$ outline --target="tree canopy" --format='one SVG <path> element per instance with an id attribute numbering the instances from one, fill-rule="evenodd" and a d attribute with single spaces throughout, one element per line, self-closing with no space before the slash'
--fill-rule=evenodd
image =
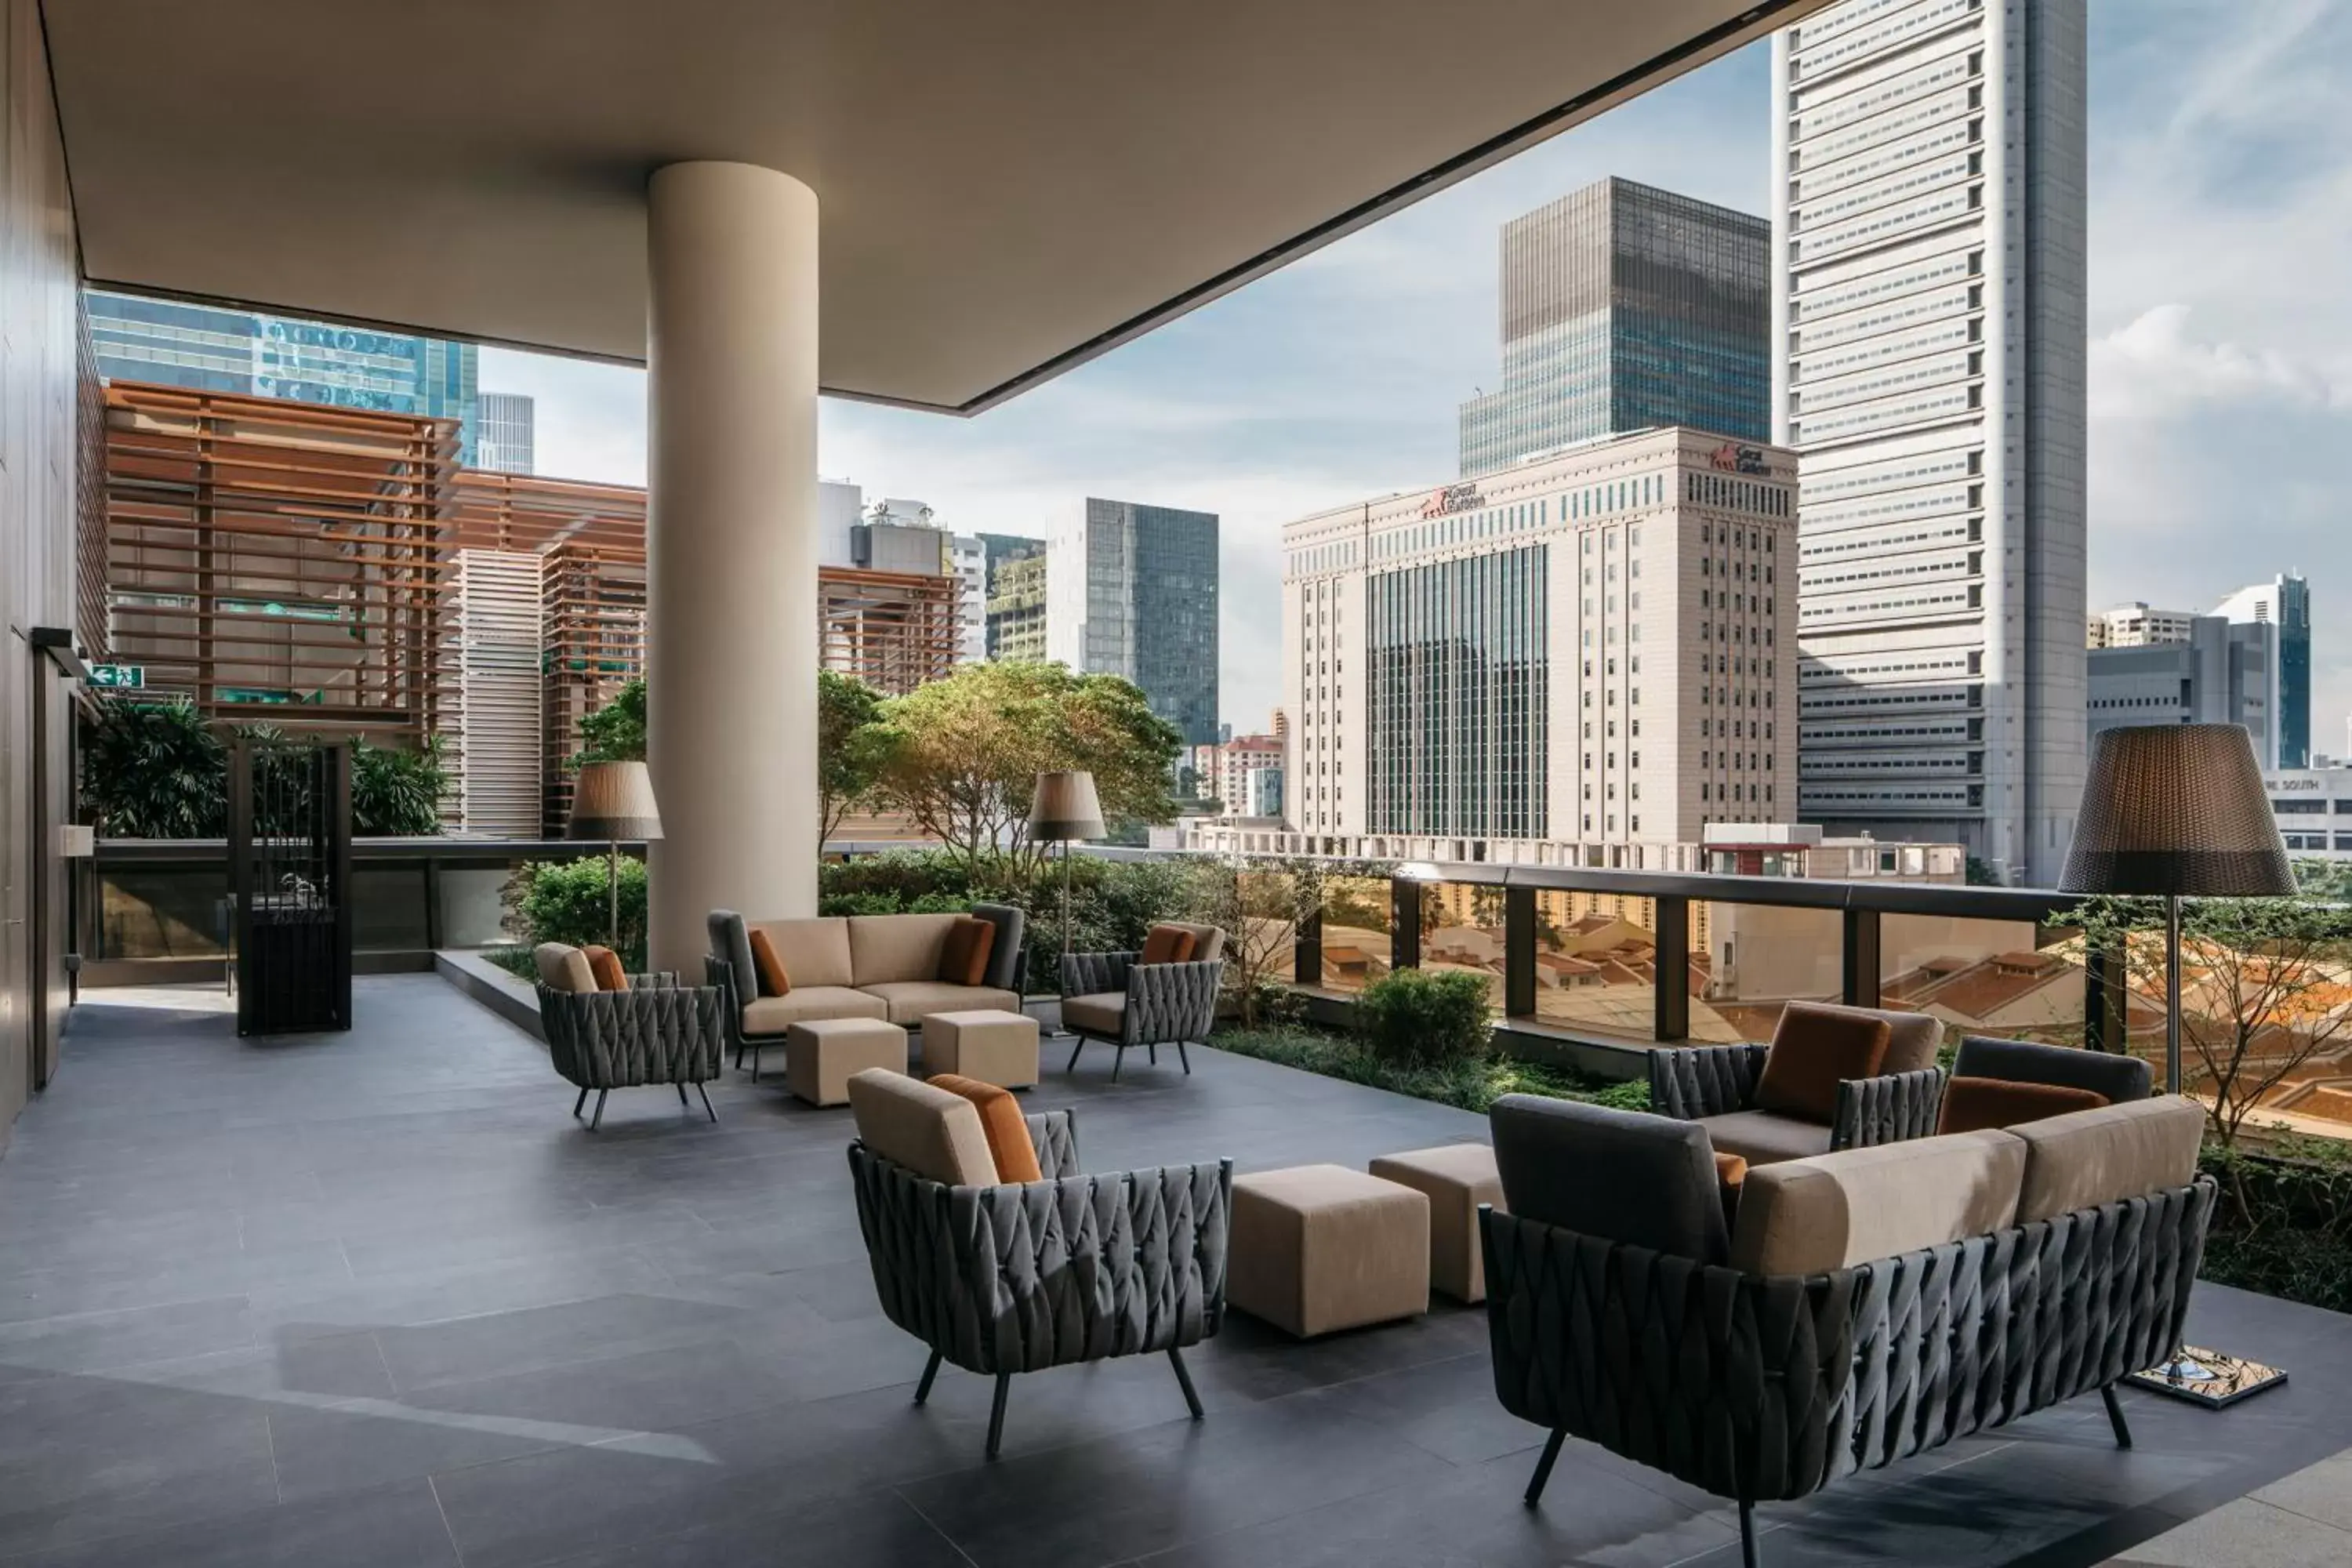
<path id="1" fill-rule="evenodd" d="M 871 802 L 888 765 L 895 736 L 880 721 L 884 700 L 879 692 L 855 677 L 823 669 L 819 675 L 818 732 L 818 778 L 820 796 L 820 847 L 833 838 L 847 813 Z"/>
<path id="2" fill-rule="evenodd" d="M 1092 773 L 1106 821 L 1166 822 L 1175 815 L 1170 787 L 1182 737 L 1154 712 L 1134 684 L 1111 675 L 1076 675 L 1060 664 L 1015 661 L 961 666 L 947 678 L 882 704 L 888 757 L 880 784 L 882 795 L 973 865 L 994 854 L 1025 861 L 1044 853 L 1026 835 L 1027 813 L 1037 773 L 1073 768 Z"/>
<path id="3" fill-rule="evenodd" d="M 647 708 L 646 681 L 640 677 L 625 683 L 609 701 L 582 717 L 582 749 L 568 760 L 572 770 L 587 763 L 646 760 Z"/>

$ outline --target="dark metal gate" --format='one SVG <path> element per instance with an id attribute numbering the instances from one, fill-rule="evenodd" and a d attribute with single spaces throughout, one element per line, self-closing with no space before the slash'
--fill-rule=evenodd
<path id="1" fill-rule="evenodd" d="M 348 1029 L 351 1026 L 352 924 L 351 896 L 351 751 L 344 745 L 312 745 L 239 738 L 231 755 L 228 819 L 239 1035 Z"/>

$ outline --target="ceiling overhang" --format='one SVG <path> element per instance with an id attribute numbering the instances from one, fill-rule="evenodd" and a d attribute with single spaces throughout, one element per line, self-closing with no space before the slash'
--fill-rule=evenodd
<path id="1" fill-rule="evenodd" d="M 645 356 L 646 176 L 671 161 L 721 158 L 782 169 L 812 185 L 821 205 L 821 384 L 829 394 L 964 414 L 982 410 L 1480 169 L 1816 8 L 1826 0 L 1213 0 L 1124 6 L 1057 0 L 999 6 L 936 0 L 405 0 L 401 5 L 296 0 L 45 0 L 44 13 L 86 274 L 93 284 L 628 363 Z"/>

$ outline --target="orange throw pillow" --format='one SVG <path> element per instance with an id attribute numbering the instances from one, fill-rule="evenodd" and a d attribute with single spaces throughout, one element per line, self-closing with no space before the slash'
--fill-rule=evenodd
<path id="1" fill-rule="evenodd" d="M 1758 1108 L 1825 1125 L 1834 1121 L 1839 1081 L 1870 1078 L 1878 1074 L 1889 1043 L 1890 1026 L 1884 1019 L 1791 1004 L 1785 1012 L 1769 1050 L 1756 1095 Z"/>
<path id="2" fill-rule="evenodd" d="M 943 983 L 969 986 L 983 986 L 998 927 L 992 921 L 975 917 L 960 918 L 950 929 L 943 950 L 938 978 Z"/>
<path id="3" fill-rule="evenodd" d="M 1137 962 L 1146 965 L 1189 962 L 1197 941 L 1193 933 L 1172 925 L 1158 924 L 1150 928 Z"/>
<path id="4" fill-rule="evenodd" d="M 610 948 L 599 945 L 590 945 L 582 950 L 588 962 L 599 992 L 626 992 L 629 988 L 625 969 L 617 954 Z"/>
<path id="5" fill-rule="evenodd" d="M 1000 1183 L 1032 1183 L 1045 1179 L 1020 1105 L 1011 1090 L 957 1074 L 939 1074 L 929 1079 L 929 1084 L 965 1098 L 976 1107 Z"/>
<path id="6" fill-rule="evenodd" d="M 2008 1127 L 2071 1112 L 2104 1107 L 2110 1103 L 2106 1096 L 2080 1088 L 1971 1077 L 1954 1077 L 1948 1080 L 1941 1105 L 1937 1132 L 1944 1134 Z"/>
<path id="7" fill-rule="evenodd" d="M 749 941 L 756 973 L 758 997 L 774 997 L 788 994 L 791 989 L 789 976 L 768 932 L 755 929 L 750 932 Z"/>
<path id="8" fill-rule="evenodd" d="M 1742 1184 L 1748 1170 L 1748 1163 L 1744 1157 L 1717 1151 L 1713 1156 L 1719 1186 L 1736 1188 Z"/>

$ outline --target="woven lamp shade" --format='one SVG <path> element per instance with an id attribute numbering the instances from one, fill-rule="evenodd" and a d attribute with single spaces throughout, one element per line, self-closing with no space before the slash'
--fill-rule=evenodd
<path id="1" fill-rule="evenodd" d="M 568 839 L 629 842 L 659 840 L 664 835 L 646 763 L 639 761 L 585 763 L 578 773 L 567 831 Z"/>
<path id="2" fill-rule="evenodd" d="M 1107 835 L 1094 779 L 1088 771 L 1045 771 L 1037 773 L 1028 821 L 1029 837 L 1038 842 L 1100 839 Z"/>
<path id="3" fill-rule="evenodd" d="M 2291 896 L 2296 888 L 2248 733 L 2236 724 L 2126 726 L 2102 731 L 2095 743 L 2076 829 L 2061 883 L 2062 891 L 2196 897 Z"/>

